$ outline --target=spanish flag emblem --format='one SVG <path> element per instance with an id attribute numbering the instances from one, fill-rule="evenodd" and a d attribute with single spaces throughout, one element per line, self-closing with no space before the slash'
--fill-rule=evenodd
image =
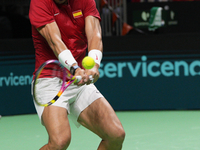
<path id="1" fill-rule="evenodd" d="M 77 11 L 72 12 L 73 16 L 75 19 L 83 16 L 82 11 L 81 10 L 77 10 Z"/>

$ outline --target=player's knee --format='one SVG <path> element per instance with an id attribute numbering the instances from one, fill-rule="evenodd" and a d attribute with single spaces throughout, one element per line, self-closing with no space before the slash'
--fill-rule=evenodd
<path id="1" fill-rule="evenodd" d="M 113 133 L 112 133 L 108 136 L 108 140 L 113 143 L 115 143 L 122 144 L 124 140 L 125 136 L 125 132 L 122 126 L 118 126 L 120 127 L 115 127 L 115 129 Z"/>
<path id="2" fill-rule="evenodd" d="M 62 137 L 58 138 L 51 142 L 51 143 L 55 149 L 59 149 L 59 150 L 63 149 L 67 149 L 67 148 L 69 145 L 71 141 L 71 137 L 69 136 L 64 136 L 66 137 Z"/>
<path id="3" fill-rule="evenodd" d="M 58 149 L 66 149 L 69 145 L 71 140 L 61 140 L 57 142 L 57 145 Z"/>
<path id="4" fill-rule="evenodd" d="M 113 139 L 115 142 L 119 143 L 123 143 L 125 136 L 125 132 L 123 128 L 122 127 L 118 127 L 120 128 L 117 128 L 117 131 Z"/>

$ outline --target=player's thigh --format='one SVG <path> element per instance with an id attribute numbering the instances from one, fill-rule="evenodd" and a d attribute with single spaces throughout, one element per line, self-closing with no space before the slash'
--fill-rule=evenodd
<path id="1" fill-rule="evenodd" d="M 95 101 L 84 110 L 80 115 L 78 119 L 78 122 L 90 130 L 98 135 L 103 139 L 109 138 L 113 138 L 117 137 L 124 136 L 124 130 L 121 123 L 113 109 L 104 97 L 100 98 Z"/>
<path id="2" fill-rule="evenodd" d="M 49 135 L 49 137 L 51 141 L 62 142 L 66 142 L 70 141 L 71 137 L 71 131 L 66 109 L 61 107 L 50 105 L 52 106 L 45 107 L 45 108 L 42 115 L 42 119 L 43 123 L 46 128 L 47 131 Z"/>

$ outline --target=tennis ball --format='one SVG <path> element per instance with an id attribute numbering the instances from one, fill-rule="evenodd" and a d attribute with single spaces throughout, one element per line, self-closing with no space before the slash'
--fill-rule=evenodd
<path id="1" fill-rule="evenodd" d="M 82 61 L 82 66 L 86 69 L 92 69 L 94 67 L 95 63 L 94 59 L 92 57 L 88 56 L 86 56 Z"/>

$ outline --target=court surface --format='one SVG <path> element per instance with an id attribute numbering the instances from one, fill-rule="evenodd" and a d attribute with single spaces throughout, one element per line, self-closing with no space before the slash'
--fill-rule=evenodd
<path id="1" fill-rule="evenodd" d="M 123 125 L 126 132 L 126 136 L 123 147 L 123 150 L 200 150 L 200 111 L 131 111 L 129 112 L 116 112 Z M 38 150 L 41 146 L 47 142 L 47 134 L 45 129 L 40 123 L 38 118 L 36 114 L 32 114 L 30 115 L 8 116 L 3 116 L 0 120 L 0 150 Z M 77 128 L 75 126 L 72 122 L 70 122 L 72 130 L 72 138 L 69 150 L 96 150 L 99 143 L 101 139 L 83 127 Z"/>

